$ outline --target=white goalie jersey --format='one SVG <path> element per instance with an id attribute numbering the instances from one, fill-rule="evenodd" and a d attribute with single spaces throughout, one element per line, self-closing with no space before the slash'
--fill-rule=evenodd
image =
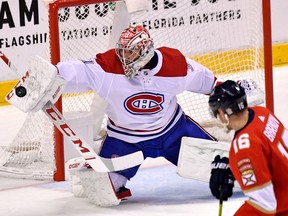
<path id="1" fill-rule="evenodd" d="M 214 84 L 215 78 L 212 72 L 203 66 L 190 59 L 184 57 L 178 50 L 162 47 L 155 51 L 153 68 L 140 70 L 136 76 L 131 79 L 127 79 L 123 72 L 122 65 L 117 56 L 114 49 L 110 50 L 105 53 L 96 55 L 96 58 L 89 61 L 82 61 L 78 60 L 59 63 L 57 67 L 61 76 L 68 82 L 65 91 L 70 92 L 81 92 L 89 90 L 93 90 L 97 92 L 99 96 L 108 102 L 106 113 L 108 117 L 108 125 L 107 130 L 109 135 L 120 139 L 124 139 L 130 142 L 138 142 L 145 139 L 150 139 L 161 135 L 175 124 L 182 114 L 182 110 L 177 103 L 176 95 L 186 90 L 197 93 L 204 94 L 209 94 Z"/>

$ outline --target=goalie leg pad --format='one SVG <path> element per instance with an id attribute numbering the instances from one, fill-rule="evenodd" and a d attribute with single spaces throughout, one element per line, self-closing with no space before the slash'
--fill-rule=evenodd
<path id="1" fill-rule="evenodd" d="M 71 171 L 73 172 L 69 172 L 69 179 L 71 191 L 75 197 L 77 197 L 82 198 L 87 197 L 83 189 L 83 188 L 79 174 L 79 171 Z"/>
<path id="2" fill-rule="evenodd" d="M 211 163 L 213 159 L 216 155 L 220 155 L 221 157 L 229 155 L 230 143 L 220 142 L 208 140 L 189 137 L 183 137 L 181 141 L 181 146 L 179 154 L 179 158 L 177 166 L 177 174 L 185 178 L 193 179 L 202 181 L 209 182 L 211 169 Z"/>
<path id="3" fill-rule="evenodd" d="M 125 187 L 127 180 L 127 178 L 117 173 L 103 173 L 95 172 L 89 165 L 84 158 L 80 157 L 70 159 L 67 163 L 69 174 L 69 178 L 71 190 L 75 197 L 87 197 L 90 202 L 99 206 L 106 207 L 118 205 L 124 198 L 131 196 L 130 190 Z M 114 192 L 117 191 L 117 193 Z"/>
<path id="4" fill-rule="evenodd" d="M 68 159 L 67 166 L 69 176 L 69 180 L 71 189 L 71 191 L 75 197 L 87 197 L 85 193 L 84 192 L 81 182 L 80 176 L 79 175 L 79 171 L 81 170 L 85 170 L 89 166 L 85 159 L 82 157 L 76 157 L 78 158 L 73 158 L 69 160 Z"/>
<path id="5" fill-rule="evenodd" d="M 108 173 L 104 173 L 96 172 L 92 169 L 85 169 L 87 170 L 82 170 L 78 171 L 81 182 L 82 187 L 85 194 L 90 202 L 98 206 L 102 207 L 106 207 L 117 206 L 121 201 L 121 199 L 118 199 Z"/>

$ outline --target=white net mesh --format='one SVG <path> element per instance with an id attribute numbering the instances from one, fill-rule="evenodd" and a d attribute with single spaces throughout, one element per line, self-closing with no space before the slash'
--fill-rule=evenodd
<path id="1" fill-rule="evenodd" d="M 28 114 L 23 125 L 14 139 L 9 146 L 2 146 L 0 152 L 0 174 L 11 176 L 28 178 L 41 179 L 51 179 L 53 176 L 55 168 L 54 143 L 54 138 L 53 136 L 54 132 L 52 124 L 42 111 L 41 112 Z"/>
<path id="2" fill-rule="evenodd" d="M 166 1 L 149 1 L 149 11 L 145 12 L 125 15 L 127 13 L 125 4 L 120 2 L 116 3 L 109 2 L 101 4 L 94 4 L 77 8 L 66 8 L 60 10 L 60 34 L 61 60 L 76 59 L 83 59 L 93 57 L 98 53 L 106 51 L 109 48 L 114 47 L 121 30 L 131 24 L 140 24 L 145 26 L 149 31 L 154 40 L 155 47 L 167 46 L 177 48 L 187 56 L 189 56 L 214 71 L 220 80 L 233 79 L 233 80 L 246 79 L 252 79 L 258 84 L 259 88 L 264 89 L 263 56 L 262 16 L 261 1 L 252 1 L 243 0 L 239 1 L 217 1 L 213 3 L 212 1 L 173 1 L 173 3 Z M 196 120 L 204 124 L 211 119 L 208 109 L 207 103 L 208 97 L 205 95 L 200 95 L 186 92 L 178 96 L 178 100 L 186 113 Z M 64 102 L 65 108 L 80 107 L 74 103 L 70 104 Z M 91 98 L 86 98 L 89 106 L 92 104 Z M 77 16 L 70 16 L 75 13 Z"/>
<path id="3" fill-rule="evenodd" d="M 140 24 L 146 26 L 154 40 L 156 47 L 165 46 L 177 48 L 185 55 L 199 62 L 215 72 L 220 80 L 232 79 L 236 80 L 249 78 L 255 81 L 259 87 L 264 90 L 262 14 L 262 0 L 244 0 L 230 1 L 226 0 L 216 1 L 186 1 L 180 0 L 166 1 L 148 0 L 148 12 L 128 14 L 125 2 L 110 2 L 98 3 L 92 0 L 90 5 L 60 8 L 58 18 L 60 47 L 53 48 L 55 52 L 60 49 L 60 61 L 75 59 L 87 59 L 95 57 L 97 53 L 105 51 L 109 48 L 114 47 L 120 32 L 130 24 Z M 5 161 L 3 167 L 12 166 L 12 158 L 17 154 L 12 152 L 21 152 L 26 155 L 28 148 L 32 153 L 14 160 L 13 167 L 23 167 L 27 164 L 38 164 L 43 161 L 51 164 L 41 168 L 52 173 L 54 172 L 53 152 L 54 150 L 53 127 L 42 113 L 37 113 L 27 120 L 11 145 L 4 149 L 4 153 L 0 153 L 1 162 Z M 99 107 L 104 107 L 104 103 L 98 99 L 93 101 L 94 95 L 93 91 L 79 94 L 67 95 L 63 96 L 63 114 L 70 112 L 92 112 L 96 120 L 95 127 L 99 126 L 99 122 L 103 122 L 102 129 L 106 121 L 102 121 L 104 109 L 100 111 Z M 202 124 L 211 120 L 207 104 L 208 97 L 204 95 L 198 95 L 186 92 L 177 97 L 186 114 Z M 76 1 L 70 0 L 71 4 L 77 5 Z M 97 133 L 93 136 L 96 140 Z M 81 5 L 81 0 L 77 3 Z"/>

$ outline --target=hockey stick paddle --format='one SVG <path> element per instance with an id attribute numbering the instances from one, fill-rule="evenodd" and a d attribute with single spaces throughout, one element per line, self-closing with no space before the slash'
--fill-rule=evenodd
<path id="1" fill-rule="evenodd" d="M 57 128 L 73 145 L 78 152 L 82 155 L 89 164 L 95 171 L 102 172 L 117 171 L 126 169 L 140 164 L 144 161 L 143 154 L 141 151 L 136 152 L 125 156 L 117 157 L 109 159 L 103 158 L 96 154 L 89 144 L 84 141 L 86 140 L 81 139 L 72 128 L 67 121 L 56 107 L 49 101 L 42 109 L 44 112 Z"/>

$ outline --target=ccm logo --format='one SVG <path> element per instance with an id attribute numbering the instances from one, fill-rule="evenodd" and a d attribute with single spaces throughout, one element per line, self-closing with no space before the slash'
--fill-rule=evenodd
<path id="1" fill-rule="evenodd" d="M 83 146 L 83 142 L 70 127 L 67 123 L 63 122 L 63 120 L 62 118 L 53 107 L 51 107 L 45 110 L 46 112 L 53 121 L 54 123 L 61 132 L 61 133 L 66 135 L 79 149 L 82 153 L 86 153 L 91 151 L 87 148 Z M 92 159 L 91 157 L 90 159 Z"/>

